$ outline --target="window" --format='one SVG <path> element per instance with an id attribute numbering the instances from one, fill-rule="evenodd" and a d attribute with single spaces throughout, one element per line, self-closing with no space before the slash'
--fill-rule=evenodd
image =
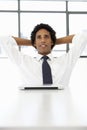
<path id="1" fill-rule="evenodd" d="M 71 11 L 81 11 L 79 12 L 83 11 L 86 11 L 87 13 L 87 2 L 69 2 L 68 6 L 68 10 Z"/>
<path id="2" fill-rule="evenodd" d="M 18 8 L 18 4 L 17 0 L 11 0 L 13 1 L 9 0 L 0 0 L 0 10 L 17 10 Z"/>
<path id="3" fill-rule="evenodd" d="M 66 9 L 65 2 L 53 1 L 35 1 L 37 2 L 33 1 L 21 1 L 20 5 L 21 5 L 20 9 L 21 7 L 21 10 L 31 11 L 35 10 L 33 11 L 65 11 Z"/>
<path id="4" fill-rule="evenodd" d="M 29 38 L 30 40 L 30 36 L 31 32 L 35 25 L 36 25 L 39 23 L 47 23 L 53 27 L 55 29 L 57 38 L 60 37 L 66 36 L 66 35 L 74 33 L 79 32 L 79 31 L 87 28 L 87 18 L 86 20 L 87 14 L 87 2 L 81 2 L 59 1 L 55 1 L 35 0 L 31 1 L 23 0 L 0 0 L 0 35 L 12 35 L 20 37 Z M 53 50 L 53 53 L 58 56 L 60 54 L 66 53 L 67 49 L 68 51 L 68 46 L 72 47 L 70 46 L 72 45 L 65 46 L 67 45 L 58 45 L 60 46 L 55 46 Z M 30 51 L 32 47 L 25 47 L 21 47 L 21 51 L 23 51 L 27 53 Z M 3 52 L 0 47 L 0 57 Z M 87 56 L 86 51 L 83 52 L 85 52 L 84 55 Z M 28 49 L 30 48 L 30 50 Z M 32 54 L 33 56 L 33 53 Z"/>
<path id="5" fill-rule="evenodd" d="M 6 13 L 0 13 L 0 34 L 3 35 L 11 35 L 18 36 L 18 14 L 16 13 L 10 13 L 6 12 L 8 13 L 4 12 Z"/>
<path id="6" fill-rule="evenodd" d="M 74 33 L 76 33 L 82 30 L 83 30 L 87 29 L 87 14 L 70 14 L 69 17 L 69 29 L 71 34 Z"/>
<path id="7" fill-rule="evenodd" d="M 69 24 L 70 34 L 77 33 L 81 31 L 82 30 L 86 30 L 87 28 L 87 14 L 70 14 L 69 19 Z M 87 45 L 86 47 L 81 55 L 82 56 L 87 56 Z M 71 44 L 70 46 L 72 46 Z"/>
<path id="8" fill-rule="evenodd" d="M 57 13 L 21 13 L 21 32 L 22 36 L 30 38 L 31 31 L 33 30 L 34 26 L 40 23 L 46 23 L 50 25 L 54 28 L 55 31 L 56 29 L 56 33 L 57 37 L 61 37 L 66 35 L 66 17 L 65 13 L 61 13 L 63 14 L 59 13 L 55 14 Z"/>

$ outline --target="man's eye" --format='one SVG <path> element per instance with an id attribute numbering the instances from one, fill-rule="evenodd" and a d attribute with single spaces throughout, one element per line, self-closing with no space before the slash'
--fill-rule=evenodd
<path id="1" fill-rule="evenodd" d="M 37 39 L 40 39 L 41 37 L 42 36 L 37 36 Z"/>
<path id="2" fill-rule="evenodd" d="M 49 38 L 49 36 L 47 35 L 45 35 L 45 38 Z"/>

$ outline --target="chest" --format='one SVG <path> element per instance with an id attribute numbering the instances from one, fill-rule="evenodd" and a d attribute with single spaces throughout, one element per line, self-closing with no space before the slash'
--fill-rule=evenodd
<path id="1" fill-rule="evenodd" d="M 38 60 L 35 58 L 31 59 L 24 59 L 22 63 L 22 67 L 28 72 L 31 72 L 38 73 L 42 72 L 42 65 L 43 61 Z M 65 60 L 61 59 L 61 61 L 59 58 L 55 58 L 51 61 L 52 60 L 47 61 L 51 68 L 52 73 L 54 74 L 58 73 L 56 74 L 61 73 L 62 73 L 67 69 L 69 68 L 69 65 L 67 60 Z"/>

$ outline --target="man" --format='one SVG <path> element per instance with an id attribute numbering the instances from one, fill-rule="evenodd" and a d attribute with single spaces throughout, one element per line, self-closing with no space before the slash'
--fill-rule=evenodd
<path id="1" fill-rule="evenodd" d="M 43 86 L 47 83 L 44 83 L 43 78 L 43 72 L 42 65 L 44 61 L 43 56 L 48 56 L 47 61 L 48 64 L 50 65 L 52 78 L 51 81 L 51 86 L 58 86 L 59 89 L 63 89 L 68 86 L 71 73 L 74 66 L 78 58 L 86 45 L 87 41 L 87 32 L 82 32 L 74 36 L 75 35 L 68 36 L 64 38 L 61 38 L 56 40 L 56 34 L 52 27 L 51 27 L 47 24 L 42 24 L 42 23 L 35 26 L 35 27 L 31 34 L 31 42 L 33 46 L 37 49 L 37 56 L 34 58 L 23 54 L 16 49 L 14 45 L 20 45 L 24 41 L 28 42 L 28 41 L 18 38 L 15 37 L 11 38 L 13 37 L 0 38 L 0 42 L 10 58 L 15 62 L 21 71 L 23 76 L 24 83 L 29 86 Z M 56 46 L 55 45 L 57 41 L 57 44 L 65 43 L 69 43 L 71 42 L 74 44 L 72 48 L 69 52 L 60 57 L 53 58 L 52 53 L 51 53 L 54 46 Z"/>

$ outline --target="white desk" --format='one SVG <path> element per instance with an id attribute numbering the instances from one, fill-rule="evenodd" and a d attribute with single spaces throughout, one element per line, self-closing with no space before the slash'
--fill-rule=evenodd
<path id="1" fill-rule="evenodd" d="M 79 92 L 74 94 L 73 92 L 71 93 L 69 89 L 63 90 L 57 91 L 59 90 L 37 90 L 21 91 L 14 87 L 10 86 L 10 87 L 4 89 L 4 87 L 0 93 L 0 129 L 3 129 L 1 128 L 8 130 L 8 129 L 15 130 L 19 128 L 22 130 L 27 130 L 25 129 L 34 130 L 78 130 L 86 130 L 87 128 L 87 98 L 86 93 L 82 92 L 81 96 Z M 9 88 L 10 92 L 8 93 L 7 89 L 8 90 Z M 83 96 L 84 94 L 84 98 L 81 98 L 82 95 Z M 80 100 L 79 97 L 79 95 L 80 96 Z"/>
<path id="2" fill-rule="evenodd" d="M 0 130 L 87 130 L 87 60 L 83 59 L 81 59 L 76 66 L 73 72 L 73 74 L 71 78 L 71 87 L 72 91 L 68 90 L 58 91 L 53 90 L 55 91 L 48 90 L 50 91 L 45 90 L 32 91 L 19 91 L 17 87 L 18 87 L 19 82 L 18 77 L 18 73 L 15 72 L 17 72 L 14 68 L 14 66 L 9 65 L 9 61 L 8 60 L 8 64 L 6 60 L 2 61 L 0 59 Z"/>

